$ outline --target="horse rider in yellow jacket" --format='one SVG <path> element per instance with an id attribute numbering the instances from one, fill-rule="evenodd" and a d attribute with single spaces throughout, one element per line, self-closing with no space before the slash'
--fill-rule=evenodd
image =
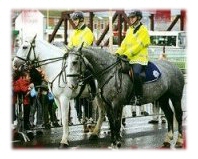
<path id="1" fill-rule="evenodd" d="M 71 48 L 80 46 L 84 41 L 83 47 L 91 46 L 93 44 L 94 40 L 94 35 L 92 31 L 85 25 L 84 20 L 84 16 L 82 12 L 78 11 L 72 14 L 72 17 L 71 17 L 75 25 L 75 27 L 74 32 L 73 30 L 71 37 L 70 35 L 68 47 L 71 49 Z"/>
<path id="2" fill-rule="evenodd" d="M 140 73 L 144 70 L 148 63 L 148 47 L 150 44 L 150 38 L 149 33 L 147 29 L 141 22 L 142 16 L 142 12 L 138 10 L 137 10 L 130 12 L 128 16 L 130 23 L 130 25 L 126 33 L 126 35 L 119 48 L 117 49 L 116 54 L 126 57 L 129 61 L 129 62 L 133 69 L 134 82 L 134 86 L 136 99 L 136 105 L 141 105 L 142 100 L 143 96 L 143 87 L 142 89 L 143 82 L 143 78 Z"/>

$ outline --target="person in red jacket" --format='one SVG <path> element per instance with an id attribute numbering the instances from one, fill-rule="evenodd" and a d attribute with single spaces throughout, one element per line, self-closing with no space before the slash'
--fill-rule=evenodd
<path id="1" fill-rule="evenodd" d="M 16 126 L 16 122 L 15 122 L 17 118 L 16 113 L 16 106 L 15 108 L 17 101 L 17 95 L 14 91 L 13 89 L 12 91 L 12 122 L 14 126 Z M 17 69 L 13 68 L 12 75 L 12 85 L 14 86 L 16 82 L 20 77 L 20 73 Z"/>
<path id="2" fill-rule="evenodd" d="M 18 100 L 20 100 L 19 104 L 23 104 L 24 110 L 24 129 L 28 130 L 29 129 L 30 129 L 29 117 L 30 111 L 30 88 L 29 90 L 30 83 L 30 79 L 31 79 L 29 74 L 28 72 L 24 72 L 20 75 L 22 76 L 17 80 L 13 82 L 13 87 L 14 95 L 15 93 L 18 97 Z"/>

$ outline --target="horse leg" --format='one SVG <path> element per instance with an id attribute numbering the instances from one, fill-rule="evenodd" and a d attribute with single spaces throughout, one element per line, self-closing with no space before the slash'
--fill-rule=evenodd
<path id="1" fill-rule="evenodd" d="M 111 137 L 112 147 L 119 148 L 121 147 L 121 138 L 120 131 L 121 125 L 122 109 L 123 107 L 117 104 L 112 106 L 108 102 L 107 105 L 108 103 L 107 108 L 107 114 L 109 121 L 111 133 Z"/>
<path id="2" fill-rule="evenodd" d="M 63 96 L 62 96 L 59 98 L 61 107 L 62 123 L 63 127 L 63 132 L 62 139 L 60 143 L 60 147 L 58 148 L 67 148 L 69 145 L 68 141 L 69 131 L 69 124 L 68 126 L 69 118 L 69 98 L 68 100 L 64 94 Z"/>
<path id="3" fill-rule="evenodd" d="M 115 107 L 117 108 L 117 110 L 115 122 L 115 129 L 116 141 L 116 145 L 119 149 L 121 146 L 121 132 L 120 134 L 121 127 L 122 113 L 123 108 L 124 107 L 120 106 Z"/>
<path id="4" fill-rule="evenodd" d="M 175 116 L 178 123 L 178 136 L 175 147 L 180 148 L 182 148 L 183 144 L 183 139 L 182 132 L 183 134 L 182 129 L 182 120 L 183 112 L 181 106 L 181 98 L 177 99 L 178 98 L 172 98 L 171 100 L 174 107 L 175 112 Z"/>
<path id="5" fill-rule="evenodd" d="M 98 107 L 99 111 L 99 115 L 96 126 L 95 127 L 89 138 L 90 140 L 95 139 L 97 139 L 100 131 L 101 129 L 102 124 L 104 120 L 105 114 L 104 102 L 100 99 L 102 98 L 96 97 L 94 101 L 93 102 L 93 106 L 94 104 Z"/>
<path id="6" fill-rule="evenodd" d="M 168 126 L 168 131 L 165 137 L 164 144 L 163 142 L 164 147 L 168 147 L 169 148 L 171 144 L 171 140 L 173 140 L 173 112 L 169 104 L 169 99 L 167 95 L 163 95 L 159 100 L 159 104 L 164 113 L 167 120 Z"/>
<path id="7" fill-rule="evenodd" d="M 58 113 L 57 118 L 60 122 L 60 125 L 62 125 L 62 119 L 61 110 L 61 106 L 59 101 L 55 96 L 54 101 L 55 99 L 55 103 L 57 106 Z"/>
<path id="8" fill-rule="evenodd" d="M 107 115 L 109 122 L 111 133 L 111 142 L 113 147 L 116 146 L 116 139 L 115 128 L 114 111 L 112 106 L 108 104 L 107 103 L 106 109 Z"/>
<path id="9" fill-rule="evenodd" d="M 76 112 L 77 112 L 77 117 L 80 123 L 82 119 L 82 112 L 81 107 L 82 107 L 81 103 L 80 99 L 81 100 L 80 98 L 75 98 L 74 100 Z"/>

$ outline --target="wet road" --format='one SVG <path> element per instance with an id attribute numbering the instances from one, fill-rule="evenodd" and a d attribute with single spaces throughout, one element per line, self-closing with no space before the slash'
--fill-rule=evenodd
<path id="1" fill-rule="evenodd" d="M 159 149 L 162 147 L 164 136 L 167 131 L 167 124 L 165 123 L 151 124 L 147 123 L 152 119 L 152 116 L 142 116 L 144 117 L 128 118 L 126 120 L 126 125 L 124 129 L 123 127 L 122 134 L 122 149 Z M 70 126 L 70 133 L 69 137 L 70 145 L 69 149 L 111 149 L 110 144 L 110 140 L 109 127 L 108 122 L 103 122 L 102 129 L 98 140 L 89 140 L 90 133 L 84 133 L 83 130 L 84 130 L 82 125 Z M 48 148 L 58 149 L 62 134 L 62 127 L 57 128 L 52 128 L 48 130 L 42 129 L 43 135 L 38 137 L 36 134 L 36 130 L 33 131 L 35 137 L 30 141 L 26 142 L 14 141 L 13 146 L 14 149 L 20 148 L 41 149 L 50 149 Z M 174 149 L 175 140 L 174 139 L 170 148 Z M 174 138 L 178 135 L 176 130 Z M 185 129 L 185 121 L 184 123 L 184 131 Z"/>
<path id="2" fill-rule="evenodd" d="M 148 122 L 153 119 L 153 116 L 138 116 L 136 117 L 130 117 L 126 118 L 126 125 L 122 131 L 122 149 L 161 149 L 164 140 L 164 136 L 167 131 L 167 123 L 149 124 Z M 83 125 L 70 126 L 69 129 L 70 132 L 69 137 L 70 144 L 69 148 L 72 149 L 111 149 L 110 144 L 111 146 L 110 140 L 109 127 L 108 122 L 103 122 L 100 134 L 99 139 L 95 141 L 89 140 L 90 133 L 84 133 Z M 62 127 L 57 128 L 52 128 L 48 130 L 40 129 L 44 134 L 41 136 L 35 134 L 38 130 L 33 130 L 34 135 L 33 139 L 27 142 L 16 140 L 12 141 L 12 145 L 14 149 L 23 148 L 38 149 L 36 148 L 47 149 L 51 148 L 54 149 L 58 149 L 62 134 Z M 187 108 L 186 103 L 186 85 L 185 85 L 182 102 L 182 108 L 184 112 L 183 118 L 183 122 L 184 136 L 186 133 Z M 171 148 L 174 149 L 175 140 L 172 141 Z M 175 127 L 174 140 L 177 135 L 177 131 Z M 186 146 L 184 143 L 184 149 Z M 186 142 L 184 137 L 185 144 Z"/>

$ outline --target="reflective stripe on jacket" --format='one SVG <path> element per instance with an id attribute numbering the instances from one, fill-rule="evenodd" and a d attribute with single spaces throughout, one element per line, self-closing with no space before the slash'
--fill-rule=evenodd
<path id="1" fill-rule="evenodd" d="M 84 43 L 83 47 L 86 47 L 92 45 L 94 40 L 94 35 L 91 30 L 87 27 L 83 28 L 85 29 L 75 29 L 72 34 L 69 41 L 68 47 L 71 48 L 80 46 L 82 43 L 83 41 Z"/>
<path id="2" fill-rule="evenodd" d="M 134 34 L 134 29 L 133 27 L 129 27 L 129 29 L 128 29 L 125 37 L 121 44 L 121 45 L 116 52 L 117 53 L 121 55 L 125 55 L 128 57 L 129 63 L 133 64 L 134 63 L 138 63 L 142 65 L 147 65 L 148 61 L 148 47 L 150 43 L 150 37 L 147 28 L 143 25 L 141 25 L 139 29 Z"/>

